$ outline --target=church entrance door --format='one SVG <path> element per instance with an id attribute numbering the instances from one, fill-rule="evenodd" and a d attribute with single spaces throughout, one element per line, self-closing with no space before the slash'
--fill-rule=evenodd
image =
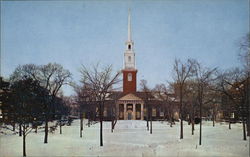
<path id="1" fill-rule="evenodd" d="M 128 112 L 128 120 L 132 120 L 132 112 L 130 112 L 132 111 Z"/>

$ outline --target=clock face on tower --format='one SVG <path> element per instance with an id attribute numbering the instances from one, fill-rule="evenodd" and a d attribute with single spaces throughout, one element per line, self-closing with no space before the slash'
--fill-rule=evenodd
<path id="1" fill-rule="evenodd" d="M 132 81 L 132 74 L 130 73 L 128 73 L 128 81 Z"/>
<path id="2" fill-rule="evenodd" d="M 123 92 L 125 93 L 129 93 L 136 92 L 136 76 L 137 70 L 128 70 L 124 69 L 123 72 Z"/>

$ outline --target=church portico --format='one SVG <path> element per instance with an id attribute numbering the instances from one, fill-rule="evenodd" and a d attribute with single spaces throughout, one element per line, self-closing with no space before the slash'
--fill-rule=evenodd
<path id="1" fill-rule="evenodd" d="M 132 94 L 129 94 L 119 99 L 117 103 L 118 108 L 117 112 L 119 119 L 126 120 L 143 120 L 143 100 L 142 100 L 138 97 Z"/>

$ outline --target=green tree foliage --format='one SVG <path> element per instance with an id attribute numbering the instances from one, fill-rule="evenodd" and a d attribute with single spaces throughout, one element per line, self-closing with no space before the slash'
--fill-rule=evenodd
<path id="1" fill-rule="evenodd" d="M 35 126 L 42 125 L 43 113 L 43 104 L 48 102 L 50 98 L 48 90 L 40 86 L 39 82 L 34 80 L 30 78 L 25 78 L 23 79 L 18 81 L 12 82 L 12 83 L 9 88 L 9 90 L 4 93 L 4 97 L 2 107 L 4 115 L 5 115 L 4 122 L 8 124 L 9 123 L 16 123 L 20 125 L 22 129 L 23 141 L 23 156 L 26 156 L 26 137 L 32 130 Z"/>
<path id="2" fill-rule="evenodd" d="M 13 73 L 10 78 L 11 82 L 13 82 L 24 79 L 25 77 L 29 77 L 33 80 L 38 81 L 40 86 L 41 86 L 47 90 L 49 94 L 49 102 L 44 103 L 43 106 L 44 116 L 45 126 L 45 130 L 44 143 L 48 143 L 48 130 L 49 132 L 48 122 L 52 120 L 56 119 L 56 110 L 57 106 L 56 106 L 58 94 L 62 86 L 66 84 L 70 84 L 71 82 L 71 73 L 67 70 L 62 67 L 62 65 L 55 63 L 48 63 L 50 64 L 43 65 L 27 64 L 18 66 Z"/>

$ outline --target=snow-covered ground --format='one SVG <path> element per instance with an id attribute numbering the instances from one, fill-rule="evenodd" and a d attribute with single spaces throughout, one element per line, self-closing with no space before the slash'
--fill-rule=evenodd
<path id="1" fill-rule="evenodd" d="M 83 134 L 83 138 L 79 138 L 79 120 L 75 120 L 72 124 L 72 126 L 63 126 L 63 134 L 59 134 L 59 128 L 53 133 L 49 133 L 49 144 L 43 144 L 44 132 L 41 131 L 37 133 L 32 132 L 27 137 L 26 151 L 28 156 L 151 156 L 163 156 L 180 157 L 188 156 L 192 157 L 199 156 L 213 157 L 217 156 L 232 157 L 249 157 L 249 136 L 247 141 L 242 140 L 242 124 L 233 124 L 231 130 L 228 129 L 228 125 L 224 123 L 216 123 L 215 127 L 212 126 L 212 122 L 204 122 L 203 131 L 203 138 L 201 147 L 198 145 L 199 139 L 199 125 L 195 125 L 195 135 L 191 135 L 191 126 L 184 122 L 184 139 L 180 140 L 179 137 L 179 122 L 171 128 L 166 122 L 153 121 L 153 134 L 151 134 L 146 129 L 146 121 L 122 120 L 117 122 L 114 132 L 111 134 L 111 122 L 104 122 L 104 147 L 99 147 L 99 123 L 97 123 L 88 127 L 84 124 Z M 8 157 L 15 156 L 22 156 L 22 138 L 17 135 L 19 134 L 13 135 L 10 134 L 6 135 L 0 134 L 0 156 Z"/>

